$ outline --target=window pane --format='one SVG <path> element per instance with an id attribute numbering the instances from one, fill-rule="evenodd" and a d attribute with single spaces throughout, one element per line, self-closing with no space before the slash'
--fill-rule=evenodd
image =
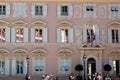
<path id="1" fill-rule="evenodd" d="M 23 42 L 23 29 L 21 28 L 16 28 L 16 42 Z"/>

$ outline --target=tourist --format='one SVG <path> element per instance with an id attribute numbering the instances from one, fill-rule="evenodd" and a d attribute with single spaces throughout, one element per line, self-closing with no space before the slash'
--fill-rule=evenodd
<path id="1" fill-rule="evenodd" d="M 75 80 L 75 77 L 73 73 L 72 72 L 69 76 L 69 80 Z"/>
<path id="2" fill-rule="evenodd" d="M 120 80 L 120 75 L 118 75 L 118 78 L 117 76 L 116 80 Z"/>

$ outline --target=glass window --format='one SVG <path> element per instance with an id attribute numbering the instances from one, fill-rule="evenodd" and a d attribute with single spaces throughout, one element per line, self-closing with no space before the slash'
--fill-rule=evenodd
<path id="1" fill-rule="evenodd" d="M 95 36 L 93 30 L 93 29 L 87 29 L 87 43 L 89 43 L 93 42 L 94 38 L 95 40 Z"/>
<path id="2" fill-rule="evenodd" d="M 4 61 L 0 61 L 0 74 L 4 74 L 5 72 L 5 62 Z"/>
<path id="3" fill-rule="evenodd" d="M 118 31 L 119 30 L 112 30 L 112 43 L 118 43 L 119 42 Z"/>
<path id="4" fill-rule="evenodd" d="M 17 68 L 16 66 L 17 70 L 17 74 L 23 74 L 23 61 L 17 61 Z"/>
<path id="5" fill-rule="evenodd" d="M 67 43 L 68 43 L 68 29 L 61 29 L 61 40 L 64 44 L 64 42 Z"/>
<path id="6" fill-rule="evenodd" d="M 35 9 L 35 15 L 43 15 L 43 6 L 37 6 L 36 4 Z"/>
<path id="7" fill-rule="evenodd" d="M 114 60 L 113 63 L 113 69 L 116 74 L 120 73 L 119 72 L 119 66 L 120 68 L 119 64 L 119 60 Z"/>
<path id="8" fill-rule="evenodd" d="M 5 42 L 5 28 L 0 28 L 0 42 Z"/>
<path id="9" fill-rule="evenodd" d="M 112 6 L 111 8 L 111 12 L 118 12 L 119 11 L 119 7 L 115 6 Z"/>
<path id="10" fill-rule="evenodd" d="M 24 33 L 23 29 L 24 28 L 16 28 L 16 42 L 23 42 L 23 31 Z"/>
<path id="11" fill-rule="evenodd" d="M 35 42 L 40 43 L 38 42 L 43 42 L 43 30 L 41 29 L 35 29 Z"/>
<path id="12" fill-rule="evenodd" d="M 6 15 L 6 6 L 4 5 L 0 5 L 0 15 Z"/>
<path id="13" fill-rule="evenodd" d="M 94 11 L 94 6 L 86 6 L 86 11 Z"/>
<path id="14" fill-rule="evenodd" d="M 61 15 L 66 16 L 68 15 L 68 6 L 61 6 Z"/>

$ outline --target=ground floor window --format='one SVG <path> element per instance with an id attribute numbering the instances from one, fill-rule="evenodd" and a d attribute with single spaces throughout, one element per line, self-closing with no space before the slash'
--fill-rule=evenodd
<path id="1" fill-rule="evenodd" d="M 4 74 L 5 72 L 5 62 L 4 61 L 0 61 L 0 74 Z"/>
<path id="2" fill-rule="evenodd" d="M 17 68 L 16 66 L 17 70 L 17 74 L 23 74 L 23 61 L 17 61 L 16 65 L 17 63 Z"/>
<path id="3" fill-rule="evenodd" d="M 120 66 L 120 61 L 118 60 L 113 60 L 113 69 L 116 74 L 119 74 L 119 68 L 120 70 L 119 66 L 120 68 L 119 64 Z"/>

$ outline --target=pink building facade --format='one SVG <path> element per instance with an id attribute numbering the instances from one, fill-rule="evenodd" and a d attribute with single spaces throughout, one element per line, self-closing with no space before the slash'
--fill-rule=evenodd
<path id="1" fill-rule="evenodd" d="M 30 1 L 15 0 L 11 1 L 11 0 L 0 1 L 0 80 L 20 80 L 24 79 L 25 74 L 28 73 L 32 75 L 32 80 L 36 80 L 41 79 L 41 75 L 46 74 L 52 74 L 59 77 L 62 80 L 62 78 L 67 78 L 70 73 L 73 73 L 78 76 L 78 72 L 74 70 L 76 65 L 81 64 L 85 71 L 81 71 L 80 75 L 84 76 L 91 75 L 95 72 L 103 73 L 101 74 L 104 75 L 107 73 L 104 69 L 104 65 L 109 64 L 113 68 L 109 72 L 110 76 L 115 76 L 120 73 L 120 16 L 120 1 L 100 1 L 100 2 L 92 0 L 90 1 L 71 1 L 73 0 L 67 1 L 56 1 L 48 0 L 42 1 L 40 0 L 36 1 L 28 0 Z M 85 63 L 83 58 L 85 55 Z M 29 57 L 29 60 L 26 59 Z"/>

